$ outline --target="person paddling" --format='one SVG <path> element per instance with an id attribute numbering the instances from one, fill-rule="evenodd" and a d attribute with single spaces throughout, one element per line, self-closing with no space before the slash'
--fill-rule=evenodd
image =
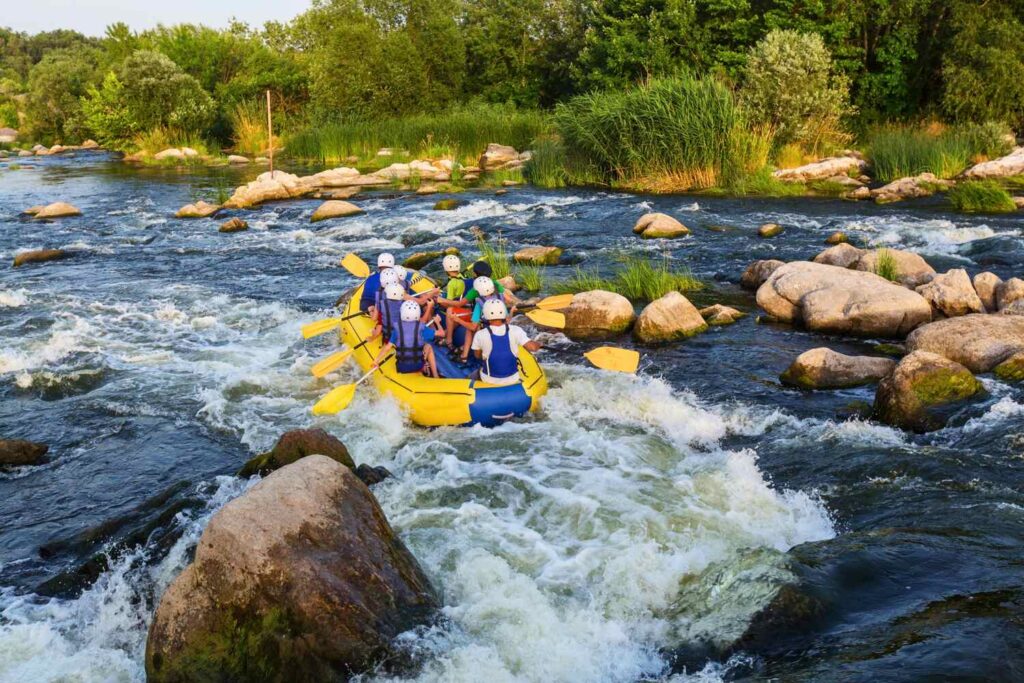
<path id="1" fill-rule="evenodd" d="M 376 368 L 391 351 L 395 351 L 397 369 L 399 373 L 422 373 L 430 377 L 437 378 L 438 374 L 435 357 L 431 343 L 435 337 L 435 331 L 428 326 L 430 311 L 424 311 L 416 301 L 411 299 L 402 302 L 400 306 L 400 320 L 391 331 L 390 338 L 374 360 L 372 367 Z M 439 323 L 439 317 L 435 316 L 432 322 Z"/>
<path id="2" fill-rule="evenodd" d="M 508 323 L 509 312 L 504 302 L 497 299 L 485 301 L 482 307 L 482 316 L 488 325 L 474 336 L 472 346 L 475 355 L 483 361 L 483 366 L 480 371 L 480 379 L 484 382 L 502 386 L 520 382 L 518 353 L 521 347 L 535 353 L 542 348 L 540 343 L 530 339 L 527 333 L 521 327 Z"/>
<path id="3" fill-rule="evenodd" d="M 370 312 L 370 310 L 376 303 L 378 292 L 382 289 L 381 278 L 382 274 L 395 266 L 395 260 L 393 255 L 389 253 L 381 253 L 378 257 L 377 261 L 378 271 L 368 276 L 364 283 L 362 293 L 360 300 L 360 311 L 365 312 Z"/>

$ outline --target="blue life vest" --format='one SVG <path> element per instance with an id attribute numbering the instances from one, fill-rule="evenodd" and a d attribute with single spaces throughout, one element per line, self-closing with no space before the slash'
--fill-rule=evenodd
<path id="1" fill-rule="evenodd" d="M 500 379 L 506 378 L 518 373 L 518 359 L 511 349 L 510 336 L 510 328 L 505 324 L 505 335 L 499 336 L 492 333 L 493 328 L 489 327 L 488 331 L 491 341 L 491 350 L 489 355 L 485 360 L 485 373 L 493 378 Z"/>
<path id="2" fill-rule="evenodd" d="M 403 302 L 402 300 L 395 301 L 387 299 L 384 295 L 383 290 L 378 293 L 377 302 L 377 307 L 381 317 L 381 325 L 385 340 L 389 337 L 391 332 L 400 321 L 400 309 Z"/>
<path id="3" fill-rule="evenodd" d="M 422 339 L 421 329 L 422 323 L 418 320 L 413 322 L 399 321 L 395 327 L 398 338 L 397 344 L 395 345 L 397 370 L 402 373 L 413 373 L 421 371 L 423 367 L 423 351 L 424 343 Z"/>
<path id="4" fill-rule="evenodd" d="M 381 271 L 379 271 L 367 277 L 364 283 L 360 303 L 360 310 L 365 313 L 370 306 L 375 304 L 378 292 L 381 291 L 380 280 Z"/>

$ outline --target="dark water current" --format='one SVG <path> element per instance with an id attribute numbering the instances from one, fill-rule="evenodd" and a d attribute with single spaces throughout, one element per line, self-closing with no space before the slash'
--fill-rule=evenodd
<path id="1" fill-rule="evenodd" d="M 444 595 L 444 620 L 431 631 L 409 635 L 424 664 L 412 677 L 446 681 L 851 680 L 1024 680 L 1024 399 L 1019 388 L 984 378 L 989 398 L 964 409 L 941 431 L 917 437 L 856 417 L 874 389 L 807 393 L 781 387 L 776 377 L 800 351 L 819 346 L 869 354 L 877 341 L 828 337 L 756 322 L 754 298 L 735 284 L 754 258 L 805 259 L 821 250 L 826 235 L 840 228 L 862 243 L 915 249 L 938 269 L 992 270 L 1004 277 L 1024 272 L 1024 221 L 1014 217 L 966 217 L 948 213 L 939 200 L 886 206 L 815 199 L 776 200 L 638 196 L 581 190 L 465 192 L 466 205 L 450 213 L 430 210 L 437 198 L 368 193 L 356 199 L 365 216 L 310 225 L 315 199 L 275 203 L 242 214 L 252 229 L 228 236 L 215 230 L 224 219 L 177 220 L 176 208 L 256 175 L 253 169 L 186 172 L 129 168 L 101 153 L 0 165 L 0 263 L 26 248 L 59 247 L 75 252 L 69 260 L 0 271 L 0 435 L 50 443 L 50 460 L 42 466 L 0 473 L 0 681 L 141 681 L 145 631 L 155 598 L 184 565 L 210 513 L 250 485 L 229 475 L 286 429 L 319 424 L 345 440 L 358 462 L 386 465 L 396 476 L 374 489 L 390 518 Z M 308 367 L 331 349 L 329 339 L 302 342 L 298 328 L 322 315 L 352 280 L 335 265 L 346 251 L 408 253 L 455 245 L 472 252 L 471 225 L 507 237 L 511 245 L 558 244 L 583 266 L 607 270 L 626 252 L 686 265 L 712 285 L 694 303 L 726 302 L 752 314 L 738 323 L 665 348 L 646 348 L 640 377 L 610 376 L 587 368 L 580 356 L 588 347 L 542 333 L 552 389 L 541 415 L 496 429 L 417 429 L 393 403 L 366 392 L 341 416 L 314 420 L 308 406 L 332 384 L 355 375 L 352 367 L 327 380 L 313 380 Z M 694 231 L 675 243 L 638 241 L 629 227 L 649 209 L 674 214 Z M 84 217 L 51 222 L 25 220 L 20 210 L 57 199 L 78 205 Z M 779 619 L 749 631 L 751 618 L 781 591 Z M 759 240 L 755 228 L 768 220 L 786 226 L 780 238 Z M 545 271 L 549 284 L 572 273 L 568 264 Z"/>

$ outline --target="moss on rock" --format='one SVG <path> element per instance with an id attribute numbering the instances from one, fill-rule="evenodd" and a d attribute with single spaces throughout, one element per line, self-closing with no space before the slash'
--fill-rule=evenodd
<path id="1" fill-rule="evenodd" d="M 1017 353 L 998 365 L 994 369 L 994 373 L 996 377 L 1004 381 L 1009 381 L 1016 382 L 1024 380 L 1024 353 Z"/>

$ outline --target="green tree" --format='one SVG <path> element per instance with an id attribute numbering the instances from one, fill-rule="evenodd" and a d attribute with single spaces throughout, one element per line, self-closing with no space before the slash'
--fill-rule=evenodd
<path id="1" fill-rule="evenodd" d="M 28 81 L 28 91 L 25 103 L 26 122 L 32 135 L 40 139 L 68 143 L 81 141 L 85 133 L 81 118 L 80 100 L 96 77 L 96 55 L 94 50 L 79 49 L 73 50 L 59 49 L 47 53 L 30 71 Z"/>

